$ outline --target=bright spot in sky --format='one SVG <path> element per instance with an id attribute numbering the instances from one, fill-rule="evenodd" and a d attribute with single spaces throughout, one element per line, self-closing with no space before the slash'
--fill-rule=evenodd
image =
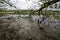
<path id="1" fill-rule="evenodd" d="M 17 7 L 17 9 L 39 9 L 40 7 L 39 3 L 38 5 L 39 1 L 40 0 L 28 0 L 30 1 L 26 0 L 11 0 L 11 3 Z"/>

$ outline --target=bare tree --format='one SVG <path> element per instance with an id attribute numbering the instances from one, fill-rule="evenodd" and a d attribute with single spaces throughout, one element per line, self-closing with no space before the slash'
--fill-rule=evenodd
<path id="1" fill-rule="evenodd" d="M 45 8 L 48 7 L 48 6 L 60 1 L 60 0 L 54 0 L 47 2 L 43 4 L 43 6 L 37 11 L 39 11 L 39 15 L 40 15 L 40 11 Z"/>
<path id="2" fill-rule="evenodd" d="M 38 10 L 39 12 L 38 16 L 39 14 L 40 16 L 40 11 L 45 8 L 48 7 L 48 6 L 53 4 L 59 1 L 60 1 L 60 0 L 40 0 L 43 2 L 42 7 Z M 6 3 L 12 7 L 16 8 L 17 10 L 17 7 L 13 4 L 9 3 L 10 0 L 0 0 L 0 4 L 1 3 L 5 2 Z M 31 0 L 26 0 L 29 1 Z M 38 4 L 39 4 L 39 3 L 38 2 Z"/>

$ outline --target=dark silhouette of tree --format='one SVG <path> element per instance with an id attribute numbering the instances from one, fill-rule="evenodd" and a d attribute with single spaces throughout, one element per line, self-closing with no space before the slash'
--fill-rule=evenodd
<path id="1" fill-rule="evenodd" d="M 45 8 L 48 7 L 48 6 L 60 1 L 60 0 L 54 0 L 44 3 L 42 7 L 38 10 L 39 12 L 38 16 L 39 14 L 40 16 L 40 11 Z"/>

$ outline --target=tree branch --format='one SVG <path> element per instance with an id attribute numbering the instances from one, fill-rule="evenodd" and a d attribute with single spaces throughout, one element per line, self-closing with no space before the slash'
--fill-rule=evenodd
<path id="1" fill-rule="evenodd" d="M 60 1 L 60 0 L 52 0 L 54 1 L 50 1 L 43 4 L 44 6 L 39 9 L 38 11 L 39 11 L 47 7 L 48 7 L 48 6 Z"/>

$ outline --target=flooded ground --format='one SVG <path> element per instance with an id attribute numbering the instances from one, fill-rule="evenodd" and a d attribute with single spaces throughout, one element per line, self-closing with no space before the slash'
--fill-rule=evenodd
<path id="1" fill-rule="evenodd" d="M 21 16 L 17 15 L 2 16 L 2 17 L 0 17 L 0 40 L 60 40 L 60 19 L 56 19 L 52 17 L 45 17 L 45 19 L 42 21 L 42 19 L 43 17 L 40 16 L 34 16 L 31 18 L 32 20 L 30 20 L 29 18 L 22 18 Z M 41 22 L 41 23 L 38 23 L 38 20 L 39 20 L 39 22 Z M 25 15 L 24 17 L 26 17 Z M 37 20 L 37 21 L 36 20 Z M 42 21 L 42 22 L 41 21 Z"/>

